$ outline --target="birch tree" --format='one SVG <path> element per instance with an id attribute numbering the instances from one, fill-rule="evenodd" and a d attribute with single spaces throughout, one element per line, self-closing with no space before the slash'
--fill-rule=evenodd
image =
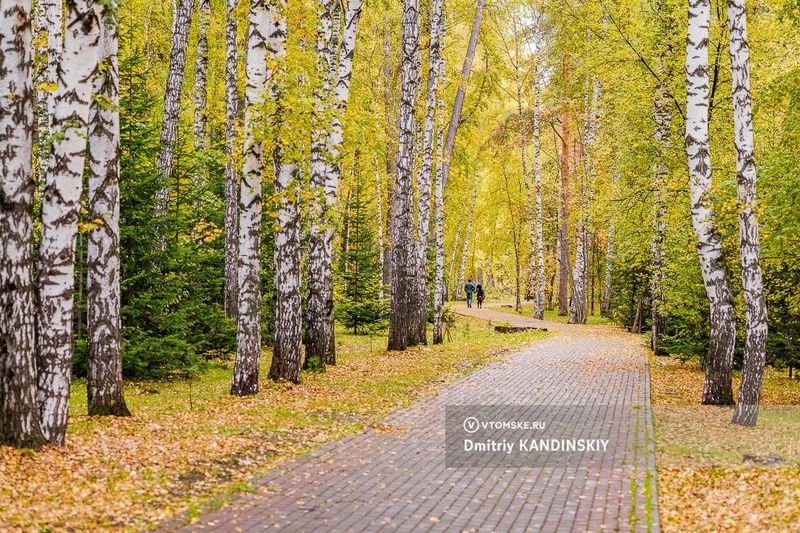
<path id="1" fill-rule="evenodd" d="M 336 364 L 335 352 L 332 265 L 333 230 L 335 210 L 341 172 L 341 153 L 344 142 L 343 120 L 346 113 L 349 96 L 358 26 L 364 0 L 349 0 L 345 11 L 343 32 L 339 49 L 318 50 L 320 57 L 327 56 L 326 67 L 334 76 L 325 80 L 328 85 L 333 84 L 333 105 L 330 124 L 324 132 L 325 136 L 324 142 L 319 142 L 319 148 L 326 150 L 317 161 L 316 170 L 323 173 L 314 178 L 314 162 L 312 158 L 312 186 L 317 188 L 321 210 L 319 220 L 323 221 L 322 227 L 312 219 L 309 259 L 309 297 L 307 311 L 308 321 L 307 359 L 318 357 L 323 365 Z M 339 36 L 337 14 L 330 34 Z M 324 92 L 329 99 L 330 87 L 324 87 Z M 329 41 L 338 43 L 338 37 L 328 37 Z M 334 0 L 330 8 L 334 14 L 340 11 L 333 10 Z M 326 38 L 328 31 L 324 29 Z"/>
<path id="2" fill-rule="evenodd" d="M 438 92 L 437 113 L 437 155 L 436 162 L 434 212 L 435 220 L 435 259 L 433 344 L 439 344 L 443 343 L 443 311 L 445 295 L 444 272 L 444 199 L 443 166 L 444 136 L 444 105 L 442 94 L 445 84 L 446 75 L 444 54 L 440 53 L 438 70 L 439 84 L 442 90 Z M 439 21 L 439 38 L 440 52 L 444 45 L 446 23 L 443 5 Z"/>
<path id="3" fill-rule="evenodd" d="M 277 205 L 275 210 L 276 224 L 274 260 L 276 271 L 274 281 L 276 297 L 276 329 L 272 363 L 269 375 L 270 379 L 282 379 L 295 383 L 299 382 L 301 367 L 301 267 L 299 194 L 300 180 L 298 165 L 283 148 L 281 136 L 286 133 L 284 92 L 284 85 L 286 49 L 286 0 L 269 0 L 276 14 L 269 35 L 267 46 L 270 53 L 270 61 L 281 65 L 272 77 L 271 92 L 277 106 L 272 122 L 272 131 L 277 132 L 272 153 L 275 179 L 274 186 Z"/>
<path id="4" fill-rule="evenodd" d="M 472 65 L 474 59 L 481 27 L 486 0 L 477 0 L 476 11 L 465 58 L 450 120 L 444 148 L 443 186 L 446 188 L 449 172 L 449 167 L 455 143 L 455 139 L 461 118 L 468 80 L 470 76 Z"/>
<path id="5" fill-rule="evenodd" d="M 327 145 L 329 138 L 328 133 L 332 84 L 331 67 L 334 57 L 331 47 L 334 0 L 319 0 L 317 5 L 318 19 L 316 44 L 317 66 L 317 81 L 314 93 L 314 107 L 317 117 L 317 125 L 312 133 L 310 159 L 310 191 L 309 216 L 310 220 L 308 260 L 308 298 L 306 308 L 307 327 L 306 332 L 306 366 L 315 369 L 324 368 L 329 351 L 335 351 L 333 324 L 333 303 L 331 265 L 332 215 L 326 195 L 327 166 L 326 162 L 329 152 Z M 334 205 L 336 198 L 334 188 Z"/>
<path id="6" fill-rule="evenodd" d="M 38 380 L 37 402 L 39 407 L 43 435 L 50 443 L 64 445 L 66 433 L 73 354 L 73 297 L 75 277 L 75 245 L 80 210 L 93 77 L 96 71 L 99 25 L 93 0 L 76 0 L 69 3 L 66 13 L 66 27 L 63 58 L 58 71 L 59 86 L 56 93 L 52 128 L 58 140 L 53 146 L 46 176 L 41 210 L 42 229 L 39 253 L 38 280 L 39 307 L 37 315 L 37 358 Z"/>
<path id="7" fill-rule="evenodd" d="M 415 293 L 413 309 L 415 315 L 410 335 L 416 344 L 426 344 L 428 298 L 429 292 L 427 282 L 427 253 L 429 246 L 431 196 L 433 181 L 433 174 L 436 108 L 440 66 L 441 46 L 440 39 L 442 8 L 443 0 L 433 0 L 430 9 L 430 26 L 429 59 L 426 100 L 422 140 L 422 159 L 417 181 L 417 223 Z"/>
<path id="8" fill-rule="evenodd" d="M 569 225 L 570 207 L 569 203 L 570 191 L 570 118 L 569 111 L 562 112 L 560 140 L 561 144 L 560 169 L 561 177 L 559 227 L 557 234 L 557 243 L 559 262 L 558 307 L 558 316 L 566 316 L 568 312 L 569 258 Z M 567 64 L 568 60 L 565 55 L 562 61 L 562 77 L 566 83 L 568 69 Z"/>
<path id="9" fill-rule="evenodd" d="M 392 282 L 388 350 L 405 350 L 409 341 L 412 294 L 416 271 L 414 267 L 413 212 L 413 188 L 414 112 L 419 83 L 417 55 L 420 43 L 418 0 L 404 0 L 402 39 L 401 86 L 400 115 L 398 120 L 399 140 L 397 156 L 397 177 L 393 196 L 392 253 Z"/>
<path id="10" fill-rule="evenodd" d="M 180 0 L 175 15 L 173 27 L 172 44 L 164 98 L 164 108 L 160 143 L 161 147 L 157 163 L 157 170 L 161 187 L 156 193 L 155 217 L 162 218 L 168 214 L 169 200 L 171 192 L 170 183 L 172 176 L 175 147 L 178 130 L 181 101 L 182 86 L 186 61 L 186 57 L 194 0 Z M 165 246 L 165 237 L 164 232 L 162 228 L 158 237 L 162 241 L 158 244 L 162 250 Z"/>
<path id="11" fill-rule="evenodd" d="M 462 260 L 459 272 L 458 282 L 455 289 L 460 298 L 462 292 L 462 288 L 465 282 L 467 257 L 472 234 L 475 207 L 477 199 L 477 194 L 479 177 L 479 173 L 476 169 L 473 189 L 473 193 L 470 207 L 463 250 Z"/>
<path id="12" fill-rule="evenodd" d="M 710 6 L 708 0 L 690 0 L 688 14 L 687 54 L 685 67 L 687 86 L 686 131 L 685 137 L 689 166 L 691 207 L 693 228 L 698 241 L 698 254 L 705 288 L 709 299 L 711 331 L 702 403 L 714 405 L 729 405 L 733 404 L 732 387 L 732 369 L 736 322 L 734 310 L 731 301 L 731 290 L 728 274 L 721 260 L 722 244 L 716 233 L 716 223 L 712 198 L 712 171 L 709 147 L 708 123 L 709 95 L 708 47 Z"/>
<path id="13" fill-rule="evenodd" d="M 36 397 L 36 362 L 33 263 L 33 212 L 34 194 L 33 163 L 34 97 L 30 0 L 13 0 L 3 4 L 0 14 L 0 110 L 0 179 L 0 293 L 0 445 L 37 448 L 46 442 L 40 428 Z"/>
<path id="14" fill-rule="evenodd" d="M 234 158 L 237 134 L 236 122 L 238 114 L 238 48 L 237 44 L 238 24 L 236 16 L 237 0 L 226 0 L 226 15 L 225 96 L 226 100 L 225 145 L 225 241 L 224 245 L 225 261 L 224 307 L 228 318 L 237 316 L 238 296 L 238 197 L 239 180 Z"/>
<path id="15" fill-rule="evenodd" d="M 208 148 L 207 125 L 208 63 L 208 34 L 210 23 L 211 13 L 210 0 L 198 0 L 197 27 L 198 38 L 196 51 L 195 72 L 194 103 L 194 112 L 193 131 L 195 148 L 202 151 Z"/>
<path id="16" fill-rule="evenodd" d="M 606 246 L 605 269 L 604 276 L 603 293 L 601 305 L 601 314 L 605 315 L 610 311 L 611 305 L 611 288 L 614 260 L 614 250 L 615 228 L 614 216 L 613 212 L 609 222 Z M 612 197 L 617 194 L 618 176 L 615 171 L 612 175 Z"/>
<path id="17" fill-rule="evenodd" d="M 259 378 L 261 339 L 261 255 L 262 181 L 264 143 L 260 133 L 263 129 L 263 110 L 266 92 L 271 73 L 268 68 L 268 59 L 277 53 L 271 46 L 282 47 L 282 36 L 274 36 L 281 19 L 273 10 L 273 5 L 264 0 L 253 0 L 250 7 L 247 46 L 245 109 L 244 155 L 239 198 L 239 236 L 237 346 L 231 389 L 231 394 L 243 396 L 259 392 Z"/>
<path id="18" fill-rule="evenodd" d="M 47 40 L 39 39 L 40 45 L 39 53 L 46 58 L 44 70 L 44 76 L 36 80 L 39 88 L 38 97 L 38 104 L 44 106 L 46 112 L 39 115 L 39 122 L 38 126 L 40 137 L 38 157 L 41 176 L 45 174 L 48 158 L 49 145 L 47 141 L 53 116 L 55 91 L 58 82 L 57 75 L 58 66 L 61 61 L 63 50 L 63 13 L 64 7 L 63 0 L 40 0 L 37 4 L 37 34 L 42 31 L 47 31 Z"/>
<path id="19" fill-rule="evenodd" d="M 539 109 L 541 100 L 538 73 L 538 58 L 534 67 L 534 150 L 534 180 L 536 203 L 536 227 L 538 270 L 536 297 L 536 301 L 533 318 L 544 319 L 545 296 L 545 279 L 543 233 L 542 194 L 541 188 L 540 125 Z"/>
<path id="20" fill-rule="evenodd" d="M 759 227 L 755 216 L 756 194 L 756 174 L 750 82 L 749 48 L 747 36 L 745 0 L 728 0 L 729 51 L 731 59 L 735 141 L 737 165 L 737 189 L 739 206 L 740 261 L 746 314 L 746 329 L 742 375 L 738 401 L 732 423 L 746 426 L 756 426 L 766 355 L 767 317 L 760 259 Z"/>
<path id="21" fill-rule="evenodd" d="M 100 25 L 98 72 L 94 82 L 94 95 L 90 111 L 89 140 L 89 171 L 88 218 L 92 227 L 88 233 L 87 268 L 87 307 L 88 315 L 87 360 L 88 365 L 87 380 L 88 411 L 90 415 L 130 416 L 123 396 L 122 379 L 120 289 L 120 135 L 117 3 L 112 2 L 104 6 L 95 6 Z"/>
<path id="22" fill-rule="evenodd" d="M 652 297 L 651 316 L 651 348 L 656 355 L 662 355 L 663 351 L 660 346 L 660 342 L 667 329 L 667 320 L 664 313 L 665 299 L 665 291 L 664 287 L 666 212 L 665 190 L 669 172 L 667 157 L 671 140 L 672 106 L 669 83 L 672 79 L 673 73 L 669 66 L 669 62 L 674 52 L 671 42 L 671 35 L 674 31 L 674 24 L 663 1 L 658 4 L 658 11 L 665 14 L 659 17 L 660 41 L 664 43 L 659 51 L 655 66 L 658 76 L 656 80 L 653 110 L 653 120 L 655 124 L 655 160 L 653 180 L 653 219 L 654 233 L 651 246 L 652 266 L 651 293 Z"/>

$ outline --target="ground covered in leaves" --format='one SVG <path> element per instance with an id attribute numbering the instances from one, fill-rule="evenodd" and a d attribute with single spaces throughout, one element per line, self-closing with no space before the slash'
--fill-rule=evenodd
<path id="1" fill-rule="evenodd" d="M 419 346 L 403 352 L 385 352 L 386 337 L 357 337 L 339 332 L 337 342 L 338 365 L 322 373 L 303 373 L 302 384 L 274 383 L 262 378 L 260 394 L 250 398 L 234 398 L 229 395 L 232 362 L 220 362 L 194 381 L 127 383 L 125 397 L 134 416 L 127 418 L 86 417 L 85 382 L 74 383 L 67 446 L 48 446 L 38 452 L 0 447 L 0 531 L 110 530 L 115 529 L 139 530 L 152 528 L 169 516 L 187 511 L 192 518 L 208 504 L 218 506 L 238 491 L 251 491 L 249 480 L 280 462 L 348 433 L 380 423 L 381 417 L 501 356 L 547 335 L 539 331 L 510 336 L 493 333 L 482 320 L 460 317 L 451 331 L 451 341 L 442 346 Z M 263 355 L 262 376 L 266 376 L 271 355 L 267 350 Z"/>
<path id="2" fill-rule="evenodd" d="M 666 532 L 800 532 L 800 380 L 788 378 L 788 372 L 767 368 L 758 425 L 753 429 L 730 425 L 733 409 L 701 406 L 704 373 L 697 361 L 682 363 L 676 358 L 650 356 L 650 368 L 656 439 L 659 505 L 662 529 Z M 739 376 L 736 372 L 733 389 L 738 392 Z"/>

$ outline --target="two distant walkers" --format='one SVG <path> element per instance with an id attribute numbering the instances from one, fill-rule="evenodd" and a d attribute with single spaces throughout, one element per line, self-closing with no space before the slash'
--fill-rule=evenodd
<path id="1" fill-rule="evenodd" d="M 477 298 L 477 307 L 481 309 L 483 301 L 485 297 L 485 293 L 483 288 L 481 284 L 475 285 L 470 278 L 464 287 L 464 291 L 466 295 L 467 308 L 472 308 L 473 296 L 474 294 Z"/>

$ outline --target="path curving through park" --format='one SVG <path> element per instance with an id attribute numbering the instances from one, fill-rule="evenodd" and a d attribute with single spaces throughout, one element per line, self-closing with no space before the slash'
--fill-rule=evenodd
<path id="1" fill-rule="evenodd" d="M 611 326 L 577 326 L 540 321 L 487 308 L 469 309 L 456 303 L 452 311 L 509 325 L 544 327 L 556 334 L 442 388 L 438 394 L 388 416 L 383 426 L 333 442 L 304 457 L 290 461 L 255 482 L 257 493 L 245 495 L 227 506 L 200 517 L 200 521 L 181 527 L 178 531 L 300 531 L 304 532 L 393 531 L 540 531 L 544 532 L 659 531 L 652 436 L 653 432 L 646 350 L 641 338 Z M 445 463 L 445 407 L 459 405 L 499 406 L 515 406 L 572 406 L 551 411 L 574 417 L 575 409 L 594 408 L 593 426 L 615 444 L 610 452 L 596 455 L 595 459 L 557 467 L 533 467 L 504 464 L 476 467 L 448 468 Z"/>

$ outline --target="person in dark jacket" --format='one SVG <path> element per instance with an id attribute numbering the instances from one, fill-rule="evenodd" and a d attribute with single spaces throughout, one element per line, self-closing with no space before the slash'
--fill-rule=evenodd
<path id="1" fill-rule="evenodd" d="M 478 284 L 475 292 L 477 300 L 477 306 L 478 308 L 482 308 L 482 304 L 484 300 L 485 296 L 485 293 L 483 288 L 481 284 Z"/>
<path id="2" fill-rule="evenodd" d="M 466 297 L 467 307 L 470 308 L 472 307 L 473 293 L 475 292 L 476 288 L 471 279 L 470 278 L 464 287 L 464 292 L 466 293 Z"/>

